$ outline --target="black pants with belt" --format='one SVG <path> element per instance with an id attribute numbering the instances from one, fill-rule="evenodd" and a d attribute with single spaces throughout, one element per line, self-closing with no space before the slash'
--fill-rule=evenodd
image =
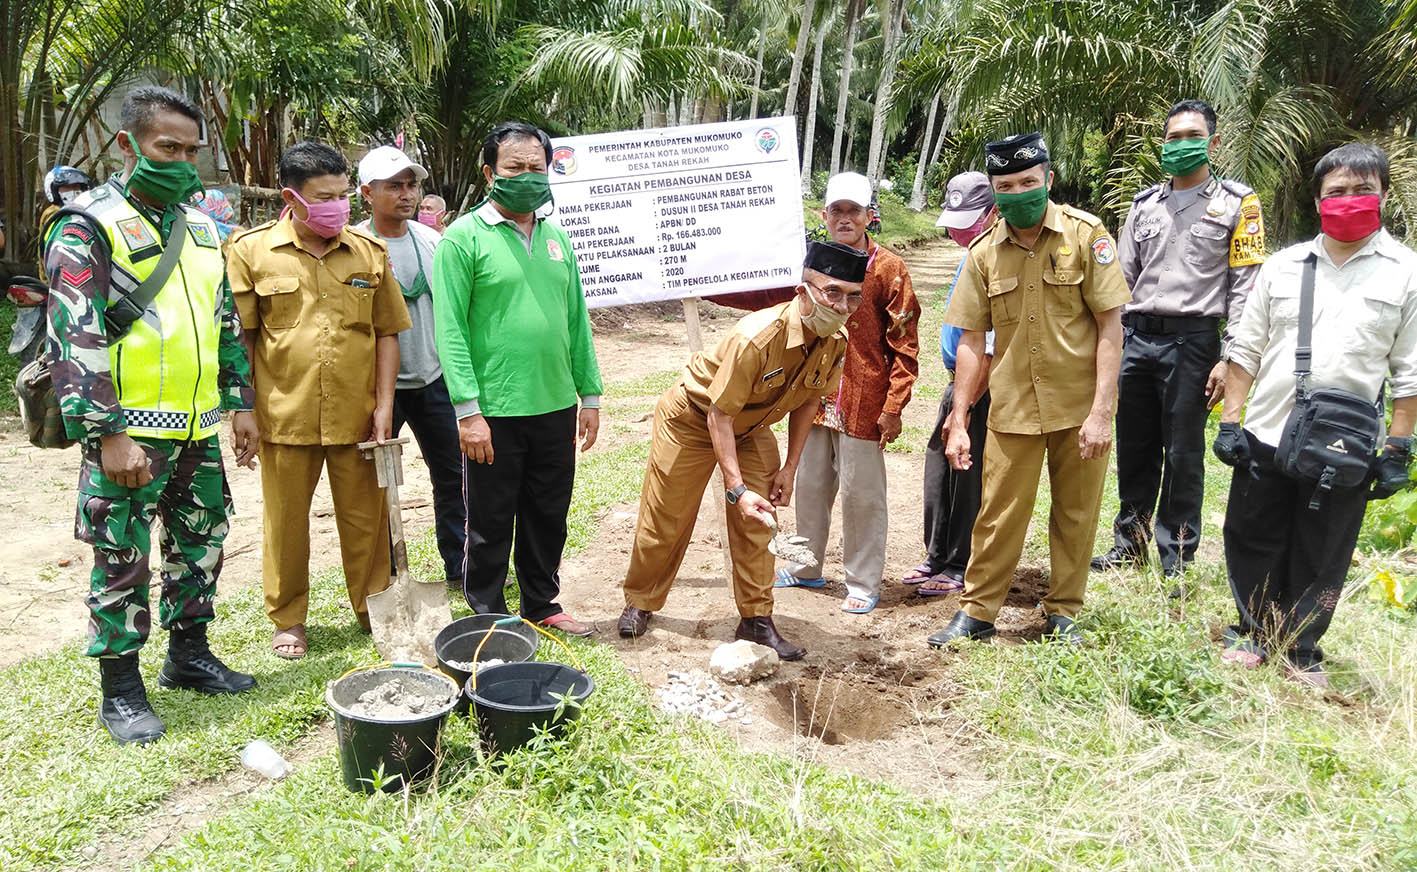
<path id="1" fill-rule="evenodd" d="M 1233 472 L 1223 530 L 1227 570 L 1238 613 L 1240 633 L 1254 638 L 1271 654 L 1284 654 L 1301 670 L 1321 662 L 1324 656 L 1318 643 L 1330 625 L 1346 577 L 1366 509 L 1368 489 L 1364 487 L 1331 490 L 1317 509 L 1308 508 L 1315 486 L 1283 476 L 1274 466 L 1275 449 L 1246 434 L 1254 462 Z"/>
<path id="2" fill-rule="evenodd" d="M 1209 374 L 1219 360 L 1220 340 L 1216 318 L 1194 319 L 1164 319 L 1165 326 L 1178 332 L 1150 333 L 1127 326 L 1119 376 L 1116 450 L 1120 507 L 1114 522 L 1115 546 L 1124 553 L 1144 554 L 1153 528 L 1163 571 L 1177 572 L 1192 561 L 1199 541 L 1204 482 L 1205 426 L 1208 413 L 1205 388 Z M 1196 324 L 1194 331 L 1186 332 L 1187 322 Z"/>
<path id="3" fill-rule="evenodd" d="M 983 454 L 990 401 L 989 391 L 985 391 L 972 410 L 968 430 L 971 447 L 971 467 L 963 471 L 953 469 L 946 456 L 940 430 L 952 409 L 955 385 L 951 384 L 946 389 L 941 401 L 938 418 L 928 441 L 924 473 L 924 543 L 927 549 L 927 564 L 933 574 L 949 571 L 962 577 L 969 561 L 972 530 L 981 505 Z"/>
<path id="4" fill-rule="evenodd" d="M 491 433 L 494 461 L 488 465 L 464 458 L 464 495 L 467 511 L 467 537 L 464 589 L 467 601 L 476 613 L 507 613 L 504 588 L 510 557 L 514 563 L 520 592 L 520 614 L 528 620 L 539 621 L 563 611 L 555 601 L 559 593 L 559 567 L 567 534 L 567 519 L 574 484 L 577 407 L 535 416 L 486 417 Z"/>

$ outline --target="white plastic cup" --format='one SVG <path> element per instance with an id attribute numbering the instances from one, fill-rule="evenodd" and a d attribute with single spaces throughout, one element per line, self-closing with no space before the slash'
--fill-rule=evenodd
<path id="1" fill-rule="evenodd" d="M 253 741 L 244 748 L 241 755 L 241 763 L 247 768 L 273 780 L 279 780 L 292 772 L 292 766 L 270 745 L 262 738 Z"/>

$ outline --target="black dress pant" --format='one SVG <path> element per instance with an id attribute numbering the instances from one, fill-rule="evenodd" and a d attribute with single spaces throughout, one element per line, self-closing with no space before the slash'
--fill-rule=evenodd
<path id="1" fill-rule="evenodd" d="M 467 530 L 464 590 L 468 603 L 476 613 L 506 613 L 505 585 L 510 556 L 514 562 L 520 591 L 520 615 L 535 622 L 562 612 L 555 600 L 559 592 L 558 571 L 567 534 L 567 518 L 574 484 L 577 407 L 534 416 L 486 417 L 491 433 L 494 462 L 488 465 L 464 458 Z"/>
<path id="2" fill-rule="evenodd" d="M 947 571 L 962 576 L 968 564 L 972 531 L 981 503 L 983 451 L 986 437 L 990 397 L 987 390 L 973 408 L 968 429 L 971 446 L 971 468 L 963 471 L 953 469 L 945 455 L 941 429 L 953 406 L 954 384 L 949 384 L 942 397 L 937 421 L 927 443 L 924 477 L 924 541 L 927 551 L 927 563 L 933 575 Z"/>
<path id="3" fill-rule="evenodd" d="M 463 493 L 463 473 L 457 421 L 444 380 L 440 377 L 425 387 L 400 389 L 395 392 L 392 431 L 396 436 L 407 422 L 412 431 L 430 475 L 434 507 L 436 541 L 445 569 L 445 580 L 462 584 L 466 534 L 466 514 Z"/>
<path id="4" fill-rule="evenodd" d="M 1334 489 L 1325 496 L 1318 510 L 1308 508 L 1315 485 L 1286 477 L 1274 467 L 1275 449 L 1246 434 L 1254 460 L 1249 467 L 1233 471 L 1223 532 L 1228 576 L 1238 612 L 1240 633 L 1254 638 L 1271 654 L 1285 653 L 1293 664 L 1302 669 L 1323 661 L 1319 642 L 1329 626 L 1349 569 L 1367 503 L 1368 487 Z"/>
<path id="5" fill-rule="evenodd" d="M 1179 571 L 1193 560 L 1200 536 L 1204 481 L 1205 427 L 1208 414 L 1205 389 L 1209 374 L 1219 359 L 1220 336 L 1213 326 L 1193 333 L 1149 334 L 1127 328 L 1120 369 L 1116 448 L 1120 508 L 1114 522 L 1115 545 L 1120 551 L 1141 556 L 1151 538 L 1154 514 L 1155 537 L 1163 571 Z"/>

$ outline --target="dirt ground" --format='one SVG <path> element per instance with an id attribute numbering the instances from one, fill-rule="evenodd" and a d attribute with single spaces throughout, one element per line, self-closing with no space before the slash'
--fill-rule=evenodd
<path id="1" fill-rule="evenodd" d="M 741 692 L 752 709 L 752 724 L 728 726 L 748 748 L 783 750 L 864 776 L 891 780 L 918 792 L 980 789 L 961 735 L 964 724 L 950 715 L 949 656 L 925 648 L 924 637 L 947 622 L 957 606 L 957 596 L 919 599 L 897 579 L 922 558 L 920 493 L 923 453 L 888 453 L 891 516 L 885 582 L 879 608 L 865 616 L 843 614 L 839 516 L 828 549 L 825 589 L 778 591 L 776 621 L 785 636 L 808 649 L 807 657 Z M 72 538 L 78 452 L 31 449 L 12 419 L 0 419 L 0 528 L 8 532 L 0 543 L 0 668 L 83 635 L 90 552 Z M 563 604 L 580 619 L 596 622 L 599 639 L 616 645 L 628 667 L 651 688 L 664 683 L 668 670 L 706 669 L 712 648 L 731 639 L 737 618 L 730 589 L 724 580 L 714 504 L 705 501 L 690 551 L 667 604 L 641 640 L 620 640 L 613 629 L 623 602 L 619 590 L 633 536 L 636 503 L 614 506 L 604 514 L 597 541 L 563 565 Z M 684 326 L 661 307 L 596 314 L 596 341 L 607 385 L 680 367 L 686 358 Z M 232 468 L 231 485 L 237 509 L 227 547 L 221 593 L 260 583 L 261 496 L 258 473 Z M 1024 570 L 999 621 L 1006 642 L 1038 634 L 1042 623 L 1032 608 L 1045 581 L 1037 570 Z M 951 278 L 961 252 L 950 243 L 939 243 L 907 253 L 916 288 L 925 306 Z M 312 571 L 338 565 L 339 553 L 327 485 L 322 480 L 312 509 Z M 408 536 L 420 536 L 433 522 L 426 467 L 410 457 L 403 489 Z M 943 384 L 934 335 L 922 335 L 922 383 Z M 711 343 L 734 323 L 732 312 L 704 304 L 704 342 Z M 932 427 L 938 400 L 917 398 L 906 410 L 906 426 Z M 612 441 L 648 438 L 648 419 L 632 423 Z M 784 514 L 785 527 L 793 527 L 790 508 Z"/>

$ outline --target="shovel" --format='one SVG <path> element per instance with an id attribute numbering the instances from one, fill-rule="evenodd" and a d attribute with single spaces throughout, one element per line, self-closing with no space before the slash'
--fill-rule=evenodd
<path id="1" fill-rule="evenodd" d="M 402 446 L 409 442 L 409 438 L 397 438 L 384 443 L 366 442 L 357 445 L 366 458 L 371 458 L 376 466 L 378 485 L 385 490 L 395 576 L 387 590 L 367 596 L 367 605 L 376 649 L 384 660 L 396 663 L 420 662 L 429 667 L 437 667 L 434 643 L 436 633 L 452 621 L 445 582 L 414 580 L 409 574 L 398 487 L 403 481 L 401 460 Z"/>

